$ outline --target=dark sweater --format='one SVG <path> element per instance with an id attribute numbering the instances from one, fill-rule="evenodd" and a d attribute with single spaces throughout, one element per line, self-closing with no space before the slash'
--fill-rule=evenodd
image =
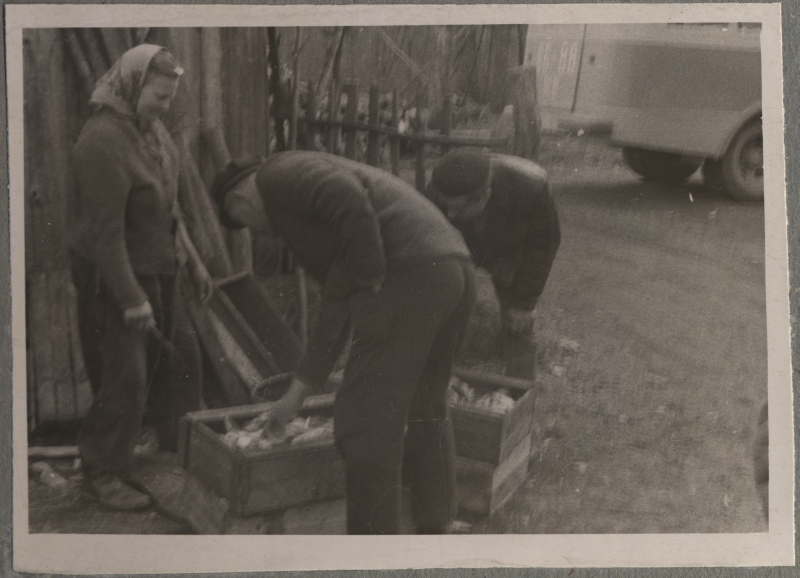
<path id="1" fill-rule="evenodd" d="M 296 257 L 323 286 L 322 310 L 297 373 L 310 385 L 323 385 L 341 350 L 345 322 L 349 314 L 348 297 L 356 291 L 379 289 L 389 269 L 399 269 L 450 257 L 469 259 L 469 253 L 461 236 L 435 206 L 404 181 L 380 169 L 324 153 L 298 151 L 275 154 L 258 170 L 257 179 L 265 210 L 274 229 L 285 241 Z"/>
<path id="2" fill-rule="evenodd" d="M 478 266 L 485 268 L 492 276 L 500 301 L 504 306 L 525 310 L 533 310 L 542 292 L 560 241 L 560 231 L 556 207 L 549 190 L 546 172 L 533 162 L 507 155 L 492 155 L 491 197 L 482 214 L 472 222 L 458 226 Z M 474 188 L 480 187 L 480 183 L 475 183 Z"/>
<path id="3" fill-rule="evenodd" d="M 177 197 L 179 166 L 179 152 L 159 121 L 153 129 L 159 131 L 166 146 L 165 154 L 159 159 L 150 152 L 143 136 L 132 120 L 104 107 L 87 121 L 73 150 L 73 166 L 76 185 L 70 241 L 74 249 L 96 265 L 116 304 L 122 309 L 142 304 L 148 299 L 136 279 L 136 275 L 173 274 L 176 269 L 175 224 L 179 216 Z"/>

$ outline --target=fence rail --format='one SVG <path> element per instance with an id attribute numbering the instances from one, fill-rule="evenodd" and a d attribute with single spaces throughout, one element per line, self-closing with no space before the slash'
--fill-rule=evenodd
<path id="1" fill-rule="evenodd" d="M 357 136 L 359 132 L 367 134 L 365 162 L 373 166 L 380 166 L 382 137 L 388 142 L 391 173 L 399 175 L 400 142 L 416 143 L 415 186 L 420 190 L 424 189 L 426 176 L 425 144 L 439 146 L 444 154 L 452 147 L 472 146 L 496 149 L 508 146 L 510 137 L 496 137 L 486 138 L 451 134 L 452 103 L 449 97 L 444 99 L 442 109 L 442 130 L 437 132 L 423 130 L 419 114 L 421 102 L 417 100 L 417 116 L 408 133 L 400 130 L 400 109 L 398 91 L 392 93 L 389 120 L 381 122 L 380 89 L 375 85 L 370 86 L 366 122 L 359 120 L 359 85 L 351 83 L 342 86 L 342 93 L 347 95 L 347 103 L 344 113 L 340 116 L 336 90 L 331 90 L 327 110 L 328 118 L 317 118 L 318 110 L 313 83 L 307 82 L 308 100 L 305 113 L 301 115 L 298 95 L 294 93 L 290 115 L 278 121 L 289 120 L 290 142 L 295 143 L 294 135 L 301 135 L 306 149 L 315 150 L 318 133 L 323 129 L 328 129 L 321 140 L 330 152 L 343 148 L 343 156 L 354 160 L 357 155 Z M 343 147 L 336 147 L 342 138 Z"/>

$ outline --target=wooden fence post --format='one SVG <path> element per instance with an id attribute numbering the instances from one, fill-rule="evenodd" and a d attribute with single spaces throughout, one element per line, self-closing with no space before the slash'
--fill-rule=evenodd
<path id="1" fill-rule="evenodd" d="M 399 175 L 400 139 L 398 134 L 389 136 L 390 144 L 390 152 L 392 173 L 395 175 Z M 392 106 L 392 126 L 396 132 L 399 128 L 399 92 L 396 88 L 393 93 Z"/>
<path id="2" fill-rule="evenodd" d="M 416 162 L 415 185 L 418 191 L 423 192 L 426 184 L 425 163 L 424 153 L 425 143 L 421 139 L 416 142 Z M 416 104 L 415 133 L 422 134 L 423 130 L 421 115 L 422 105 L 422 95 L 418 92 L 416 100 Z"/>
<path id="3" fill-rule="evenodd" d="M 305 150 L 313 151 L 317 150 L 315 139 L 317 130 L 315 124 L 317 108 L 316 95 L 313 83 L 309 80 L 307 93 L 308 95 L 308 100 L 305 118 L 306 123 L 305 130 Z"/>
<path id="4" fill-rule="evenodd" d="M 292 101 L 290 115 L 290 129 L 289 150 L 296 150 L 298 130 L 298 125 L 297 127 L 299 108 L 299 48 L 302 28 L 296 28 L 295 47 L 293 56 Z"/>
<path id="5" fill-rule="evenodd" d="M 442 117 L 442 135 L 449 138 L 451 131 L 452 109 L 452 99 L 448 96 L 443 100 Z M 450 150 L 451 146 L 448 142 L 442 145 L 442 154 L 446 154 Z"/>
<path id="6" fill-rule="evenodd" d="M 265 121 L 264 127 L 266 144 L 265 151 L 265 158 L 269 156 L 271 151 L 272 131 L 270 109 L 270 95 L 271 91 L 269 77 L 269 72 L 271 67 L 269 59 L 269 47 L 268 28 L 263 28 L 263 34 L 264 50 L 265 57 L 264 61 L 265 65 L 263 72 L 265 80 L 264 83 L 264 93 L 263 98 Z"/>
<path id="7" fill-rule="evenodd" d="M 369 110 L 368 123 L 371 128 L 377 128 L 379 124 L 379 88 L 375 85 L 370 86 L 369 101 Z M 379 164 L 379 132 L 371 129 L 368 134 L 367 157 L 367 164 L 377 167 Z"/>
<path id="8" fill-rule="evenodd" d="M 541 137 L 536 88 L 536 76 L 535 67 L 520 67 L 512 72 L 514 80 L 513 89 L 514 121 L 513 154 L 531 160 L 535 160 L 537 156 Z"/>
<path id="9" fill-rule="evenodd" d="M 328 107 L 328 120 L 334 122 L 338 120 L 339 107 L 337 87 L 337 83 L 336 79 L 331 80 Z M 326 142 L 327 152 L 328 152 L 334 155 L 337 147 L 337 139 L 339 132 L 339 128 L 331 124 L 328 126 L 328 130 Z"/>
<path id="10" fill-rule="evenodd" d="M 347 95 L 348 101 L 344 121 L 348 123 L 353 123 L 357 122 L 358 106 L 358 86 L 354 84 L 349 84 L 344 87 L 344 91 Z M 355 159 L 356 153 L 356 142 L 357 130 L 351 127 L 345 129 L 345 157 L 351 159 Z"/>

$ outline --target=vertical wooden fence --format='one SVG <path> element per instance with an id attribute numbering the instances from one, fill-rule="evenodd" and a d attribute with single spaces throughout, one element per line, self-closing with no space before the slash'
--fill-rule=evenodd
<path id="1" fill-rule="evenodd" d="M 441 131 L 425 131 L 418 114 L 410 132 L 400 132 L 400 103 L 397 89 L 393 92 L 389 105 L 382 111 L 380 102 L 382 92 L 376 84 L 368 88 L 368 105 L 364 119 L 359 113 L 360 86 L 354 83 L 345 84 L 342 88 L 342 94 L 346 95 L 347 101 L 341 118 L 338 103 L 332 100 L 328 102 L 326 119 L 319 114 L 319 107 L 314 98 L 313 84 L 309 82 L 307 88 L 308 99 L 305 111 L 301 111 L 297 93 L 293 97 L 293 109 L 290 116 L 290 135 L 303 135 L 302 144 L 306 150 L 324 150 L 335 153 L 341 150 L 343 157 L 362 161 L 369 165 L 384 168 L 396 175 L 400 174 L 400 153 L 402 140 L 412 144 L 415 151 L 415 186 L 420 191 L 424 190 L 426 175 L 426 145 L 437 145 L 444 154 L 452 147 L 467 146 L 485 147 L 496 149 L 509 146 L 509 137 L 486 138 L 454 135 L 451 128 L 452 118 L 452 102 L 450 98 L 445 98 L 442 105 L 443 117 Z M 359 150 L 358 133 L 366 134 L 366 146 Z M 384 164 L 382 150 L 388 145 L 388 161 Z M 345 145 L 340 149 L 336 145 L 341 138 Z M 421 102 L 418 98 L 417 111 L 421 110 Z M 300 83 L 296 82 L 293 87 L 298 91 Z M 333 89 L 330 96 L 336 96 Z"/>

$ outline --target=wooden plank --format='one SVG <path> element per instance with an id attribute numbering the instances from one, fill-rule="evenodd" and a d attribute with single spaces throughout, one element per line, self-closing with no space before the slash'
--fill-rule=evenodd
<path id="1" fill-rule="evenodd" d="M 53 362 L 56 375 L 55 385 L 56 389 L 57 419 L 61 421 L 67 421 L 79 418 L 77 405 L 75 381 L 77 377 L 74 370 L 72 355 L 71 339 L 73 335 L 69 322 L 69 309 L 75 306 L 74 296 L 69 292 L 70 274 L 66 268 L 49 272 L 49 293 L 50 297 L 47 302 L 50 309 L 51 328 L 49 338 L 58 345 L 54 350 Z"/>
<path id="2" fill-rule="evenodd" d="M 99 30 L 106 52 L 109 56 L 109 60 L 113 63 L 120 59 L 123 54 L 127 51 L 126 40 L 122 36 L 122 32 L 127 32 L 123 29 L 109 28 L 100 28 Z"/>
<path id="3" fill-rule="evenodd" d="M 84 361 L 79 330 L 77 308 L 76 304 L 77 294 L 70 277 L 66 283 L 69 296 L 68 302 L 69 344 L 69 351 L 73 381 L 73 391 L 75 398 L 75 409 L 76 417 L 81 418 L 85 417 L 93 401 L 93 392 L 87 369 Z M 69 276 L 70 272 L 63 272 Z"/>
<path id="4" fill-rule="evenodd" d="M 521 390 L 527 390 L 534 389 L 536 386 L 533 381 L 505 376 L 497 374 L 481 372 L 458 367 L 453 369 L 453 375 L 470 384 L 478 386 L 496 388 L 505 388 Z"/>
<path id="5" fill-rule="evenodd" d="M 187 228 L 194 243 L 209 273 L 216 278 L 228 277 L 233 274 L 233 266 L 228 253 L 224 235 L 216 214 L 216 209 L 203 181 L 198 168 L 189 151 L 188 141 L 182 140 L 182 157 L 181 170 L 183 194 L 180 198 L 181 206 L 187 217 Z"/>
<path id="6" fill-rule="evenodd" d="M 193 475 L 205 485 L 230 501 L 235 499 L 235 488 L 233 482 L 233 474 L 236 467 L 235 461 L 236 456 L 205 423 L 191 423 L 189 431 L 186 466 L 186 471 Z"/>
<path id="7" fill-rule="evenodd" d="M 399 136 L 390 136 L 390 153 L 392 174 L 399 175 L 400 147 L 400 140 Z M 400 113 L 399 112 L 399 92 L 396 88 L 393 92 L 392 103 L 392 128 L 399 132 Z"/>
<path id="8" fill-rule="evenodd" d="M 504 460 L 513 448 L 524 438 L 530 436 L 533 428 L 533 417 L 535 406 L 535 390 L 530 390 L 521 398 L 516 402 L 514 406 L 506 415 L 503 423 L 502 442 L 500 450 L 500 461 Z"/>
<path id="9" fill-rule="evenodd" d="M 488 514 L 491 508 L 491 482 L 494 469 L 492 465 L 462 457 L 456 457 L 457 481 L 457 500 L 458 508 L 468 511 Z"/>
<path id="10" fill-rule="evenodd" d="M 450 137 L 452 117 L 452 102 L 449 94 L 447 94 L 443 102 L 442 117 L 442 137 Z M 451 149 L 450 143 L 446 142 L 442 146 L 442 154 L 446 154 Z"/>
<path id="11" fill-rule="evenodd" d="M 265 158 L 269 157 L 271 151 L 272 133 L 273 129 L 271 121 L 270 108 L 270 99 L 271 89 L 269 81 L 269 72 L 270 68 L 269 57 L 269 49 L 268 28 L 261 28 L 261 44 L 259 52 L 263 57 L 263 63 L 257 74 L 262 77 L 262 88 L 259 96 L 263 104 L 262 108 L 263 112 L 263 120 L 261 124 L 263 128 L 262 132 L 264 136 L 263 154 Z"/>
<path id="12" fill-rule="evenodd" d="M 52 345 L 50 340 L 47 336 L 49 325 L 49 309 L 47 305 L 47 287 L 46 283 L 47 273 L 28 274 L 28 298 L 26 302 L 28 313 L 27 329 L 29 333 L 29 343 L 32 350 L 36 368 L 34 389 L 37 402 L 37 413 L 36 420 L 39 424 L 57 419 L 57 411 L 54 369 L 52 363 Z"/>
<path id="13" fill-rule="evenodd" d="M 502 505 L 513 492 L 527 477 L 531 448 L 531 435 L 528 435 L 519 442 L 502 462 L 495 468 L 492 478 L 492 493 L 493 499 L 492 510 L 495 510 Z"/>
<path id="14" fill-rule="evenodd" d="M 420 192 L 424 192 L 426 185 L 426 173 L 424 152 L 425 144 L 423 141 L 416 141 L 415 174 L 415 187 Z M 415 121 L 415 132 L 421 133 L 423 129 L 420 112 L 422 109 L 422 94 L 418 92 L 416 100 L 417 114 Z"/>
<path id="15" fill-rule="evenodd" d="M 492 464 L 459 456 L 456 458 L 458 507 L 463 510 L 492 515 L 510 499 L 518 488 L 527 478 L 531 440 L 529 436 L 518 444 L 505 460 L 496 466 Z"/>
<path id="16" fill-rule="evenodd" d="M 276 363 L 270 351 L 266 349 L 243 316 L 233 304 L 223 291 L 216 290 L 208 303 L 209 308 L 216 314 L 239 347 L 244 351 L 249 360 L 260 374 L 265 378 L 281 372 L 281 368 Z"/>
<path id="17" fill-rule="evenodd" d="M 231 363 L 227 358 L 208 317 L 207 311 L 191 299 L 187 304 L 188 310 L 200 342 L 219 383 L 222 387 L 228 403 L 236 405 L 247 403 L 251 401 L 247 388 L 241 381 Z"/>
<path id="18" fill-rule="evenodd" d="M 371 85 L 369 93 L 369 100 L 368 123 L 373 129 L 379 127 L 379 90 L 377 85 Z M 375 167 L 379 166 L 379 133 L 374 130 L 368 131 L 367 156 L 367 164 Z"/>
<path id="19" fill-rule="evenodd" d="M 338 126 L 334 125 L 339 119 L 339 107 L 337 85 L 337 79 L 332 79 L 330 86 L 328 108 L 328 120 L 331 124 L 328 125 L 328 129 L 326 141 L 327 153 L 336 154 L 337 143 L 339 131 Z"/>
<path id="20" fill-rule="evenodd" d="M 309 446 L 276 451 L 267 456 L 249 461 L 249 492 L 238 513 L 249 514 L 282 509 L 319 500 L 335 499 L 345 495 L 345 469 L 343 460 L 331 441 L 318 447 Z"/>
<path id="21" fill-rule="evenodd" d="M 79 448 L 76 446 L 28 446 L 27 451 L 28 459 L 59 459 L 76 458 L 80 456 Z"/>
<path id="22" fill-rule="evenodd" d="M 256 338 L 270 354 L 280 371 L 294 371 L 303 354 L 303 345 L 300 339 L 285 320 L 268 294 L 251 274 L 228 280 L 222 280 L 219 284 L 220 290 L 248 323 Z"/>
<path id="23" fill-rule="evenodd" d="M 348 84 L 344 86 L 344 92 L 347 96 L 347 107 L 345 112 L 344 121 L 354 123 L 357 121 L 358 107 L 358 86 L 354 84 Z M 356 141 L 357 131 L 353 128 L 349 128 L 344 131 L 345 147 L 345 152 L 344 156 L 349 159 L 355 159 L 356 151 Z"/>
<path id="24" fill-rule="evenodd" d="M 463 405 L 450 405 L 449 410 L 453 426 L 457 455 L 484 462 L 496 464 L 500 461 L 500 452 L 502 444 L 503 416 L 494 412 Z"/>
<path id="25" fill-rule="evenodd" d="M 74 29 L 63 29 L 63 33 L 66 45 L 72 61 L 83 83 L 85 95 L 88 99 L 94 88 L 96 80 L 93 75 L 88 60 L 87 60 L 77 34 Z"/>
<path id="26" fill-rule="evenodd" d="M 221 420 L 229 416 L 236 419 L 252 418 L 267 410 L 274 405 L 274 402 L 265 402 L 261 403 L 206 410 L 202 410 L 188 414 L 184 417 L 191 422 L 211 422 Z M 306 397 L 302 409 L 306 411 L 314 411 L 332 408 L 336 394 L 331 393 Z"/>
<path id="27" fill-rule="evenodd" d="M 290 127 L 289 150 L 296 150 L 298 130 L 299 100 L 299 94 L 300 86 L 299 82 L 300 68 L 299 54 L 300 50 L 300 44 L 302 33 L 302 28 L 296 26 L 295 31 L 295 45 L 293 53 L 292 101 L 290 115 Z"/>
<path id="28" fill-rule="evenodd" d="M 201 88 L 201 116 L 202 128 L 223 126 L 224 120 L 223 112 L 222 77 L 223 72 L 221 34 L 220 28 L 207 27 L 201 29 L 201 58 L 200 63 L 202 67 Z M 213 180 L 215 173 L 213 162 L 208 151 L 199 157 L 203 182 L 208 186 Z"/>
<path id="29" fill-rule="evenodd" d="M 208 318 L 223 352 L 224 357 L 231 365 L 242 383 L 246 388 L 251 400 L 256 399 L 261 385 L 266 379 L 266 375 L 251 362 L 250 357 L 213 310 L 208 312 Z"/>
<path id="30" fill-rule="evenodd" d="M 317 106 L 316 95 L 313 83 L 309 81 L 307 90 L 308 98 L 306 112 L 304 121 L 310 121 L 316 120 L 317 112 Z M 305 122 L 305 127 L 304 146 L 305 150 L 316 151 L 317 149 L 315 140 L 317 131 L 316 126 L 313 122 Z"/>
<path id="31" fill-rule="evenodd" d="M 112 63 L 109 62 L 107 58 L 99 37 L 100 32 L 96 29 L 86 28 L 76 29 L 81 40 L 95 79 L 98 80 L 106 73 Z"/>

